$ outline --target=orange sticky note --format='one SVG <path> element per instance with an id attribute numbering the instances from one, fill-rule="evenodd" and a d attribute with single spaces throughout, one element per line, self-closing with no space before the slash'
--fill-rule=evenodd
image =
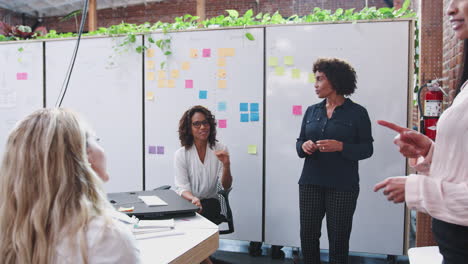
<path id="1" fill-rule="evenodd" d="M 226 80 L 218 80 L 218 88 L 222 89 L 226 88 L 227 84 Z"/>
<path id="2" fill-rule="evenodd" d="M 153 101 L 154 99 L 154 93 L 152 91 L 148 91 L 146 95 L 146 99 L 150 101 Z"/>
<path id="3" fill-rule="evenodd" d="M 147 72 L 147 80 L 149 81 L 153 81 L 155 77 L 155 76 L 154 72 Z"/>
<path id="4" fill-rule="evenodd" d="M 218 77 L 223 79 L 226 78 L 226 70 L 222 69 L 218 69 Z"/>
<path id="5" fill-rule="evenodd" d="M 175 80 L 171 79 L 167 81 L 167 87 L 170 88 L 174 88 L 175 86 Z"/>
<path id="6" fill-rule="evenodd" d="M 171 73 L 171 78 L 176 79 L 179 77 L 179 71 L 177 70 L 172 70 Z"/>
<path id="7" fill-rule="evenodd" d="M 163 80 L 161 79 L 166 79 L 166 71 L 161 70 L 159 71 L 158 72 L 158 79 Z"/>
<path id="8" fill-rule="evenodd" d="M 198 50 L 196 49 L 190 49 L 190 57 L 193 58 L 198 58 Z"/>
<path id="9" fill-rule="evenodd" d="M 147 57 L 150 58 L 154 57 L 155 53 L 154 49 L 150 48 L 148 49 L 147 50 Z"/>
<path id="10" fill-rule="evenodd" d="M 226 56 L 231 56 L 229 57 L 235 56 L 235 49 L 233 48 L 226 48 L 225 55 Z"/>
<path id="11" fill-rule="evenodd" d="M 224 58 L 218 58 L 217 62 L 217 66 L 220 67 L 225 67 L 226 65 L 226 59 Z"/>
<path id="12" fill-rule="evenodd" d="M 167 80 L 158 80 L 158 88 L 163 88 L 167 87 Z"/>
<path id="13" fill-rule="evenodd" d="M 183 71 L 184 70 L 189 70 L 190 68 L 190 63 L 188 62 L 183 62 L 181 67 Z"/>
<path id="14" fill-rule="evenodd" d="M 147 69 L 154 69 L 155 65 L 155 62 L 151 60 L 148 60 L 146 63 Z"/>

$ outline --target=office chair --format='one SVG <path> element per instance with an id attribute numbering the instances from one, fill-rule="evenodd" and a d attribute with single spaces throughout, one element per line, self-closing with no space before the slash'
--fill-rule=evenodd
<path id="1" fill-rule="evenodd" d="M 217 185 L 218 191 L 218 199 L 220 203 L 221 209 L 220 215 L 215 220 L 214 224 L 219 225 L 225 222 L 228 226 L 228 229 L 223 230 L 219 230 L 219 234 L 223 235 L 224 234 L 229 234 L 234 232 L 234 227 L 232 213 L 229 202 L 229 194 L 232 189 L 224 190 L 220 184 Z M 167 190 L 171 188 L 172 187 L 168 185 L 164 185 L 156 188 L 153 190 Z"/>

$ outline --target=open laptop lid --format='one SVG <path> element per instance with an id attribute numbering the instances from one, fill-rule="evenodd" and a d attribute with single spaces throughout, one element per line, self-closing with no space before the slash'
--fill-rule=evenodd
<path id="1" fill-rule="evenodd" d="M 130 216 L 134 215 L 140 219 L 159 219 L 179 217 L 185 217 L 195 215 L 199 208 L 181 197 L 172 190 L 155 190 L 151 191 L 142 191 L 130 192 L 110 193 L 107 195 L 109 200 L 116 210 L 120 207 L 134 207 L 134 212 L 124 212 Z M 148 206 L 137 196 L 150 196 L 155 195 L 167 203 L 169 205 L 159 206 Z"/>

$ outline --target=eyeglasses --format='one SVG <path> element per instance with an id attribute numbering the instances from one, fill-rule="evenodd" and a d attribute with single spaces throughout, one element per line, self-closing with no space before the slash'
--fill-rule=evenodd
<path id="1" fill-rule="evenodd" d="M 196 128 L 200 128 L 201 126 L 202 125 L 206 127 L 209 127 L 210 126 L 210 122 L 209 124 L 208 120 L 204 119 L 206 120 L 200 121 L 196 121 L 191 124 Z"/>

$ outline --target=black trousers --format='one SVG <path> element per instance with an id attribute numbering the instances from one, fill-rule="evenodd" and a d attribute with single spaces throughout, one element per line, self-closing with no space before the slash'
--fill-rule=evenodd
<path id="1" fill-rule="evenodd" d="M 305 184 L 299 186 L 300 214 L 300 227 L 301 246 L 304 260 L 304 264 L 320 264 L 320 247 L 319 240 L 321 232 L 322 221 L 326 213 L 327 226 L 327 230 L 329 241 L 329 263 L 334 264 L 344 264 L 348 263 L 349 246 L 349 240 L 351 232 L 353 216 L 355 211 L 359 190 L 347 191 L 339 191 L 333 188 L 314 185 Z"/>
<path id="2" fill-rule="evenodd" d="M 449 223 L 433 218 L 432 223 L 432 230 L 436 241 L 439 247 L 440 252 L 443 256 L 444 264 L 464 264 L 468 263 L 468 227 Z"/>

